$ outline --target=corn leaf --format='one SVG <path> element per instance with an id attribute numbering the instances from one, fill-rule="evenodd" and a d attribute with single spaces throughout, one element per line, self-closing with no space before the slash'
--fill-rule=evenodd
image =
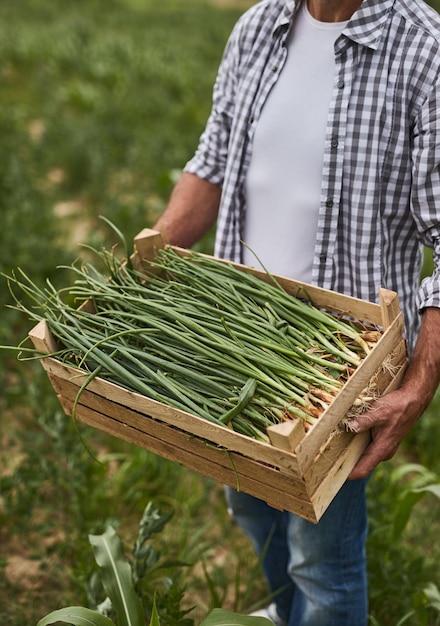
<path id="1" fill-rule="evenodd" d="M 421 487 L 414 489 L 414 491 L 424 493 L 428 493 L 433 495 L 440 499 L 440 483 L 436 484 L 428 485 Z"/>
<path id="2" fill-rule="evenodd" d="M 154 594 L 154 598 L 153 603 L 152 612 L 149 626 L 160 626 L 159 614 L 158 613 L 156 603 L 156 594 Z"/>
<path id="3" fill-rule="evenodd" d="M 244 615 L 226 610 L 217 608 L 212 610 L 205 619 L 201 622 L 200 626 L 273 626 L 272 621 L 264 617 L 257 617 L 248 615 Z"/>
<path id="4" fill-rule="evenodd" d="M 72 606 L 53 611 L 39 621 L 37 626 L 46 626 L 61 622 L 75 626 L 114 626 L 114 622 L 107 617 L 87 608 Z"/>
<path id="5" fill-rule="evenodd" d="M 429 606 L 435 609 L 440 613 L 440 591 L 434 583 L 429 583 L 423 590 L 426 597 L 429 602 Z"/>
<path id="6" fill-rule="evenodd" d="M 412 490 L 404 493 L 399 499 L 394 515 L 391 537 L 393 541 L 396 541 L 400 536 L 406 527 L 413 509 L 416 505 L 423 497 L 424 493 L 419 493 Z"/>
<path id="7" fill-rule="evenodd" d="M 425 495 L 430 494 L 440 498 L 440 484 L 431 484 L 425 486 L 409 489 L 403 492 L 396 507 L 392 533 L 392 539 L 395 540 L 399 537 L 405 528 L 408 522 L 414 507 Z"/>
<path id="8" fill-rule="evenodd" d="M 142 606 L 133 586 L 130 565 L 124 554 L 122 543 L 115 531 L 111 526 L 101 535 L 89 535 L 89 541 L 93 548 L 96 562 L 100 567 L 100 571 L 104 588 L 117 614 L 119 626 L 145 626 L 145 619 Z"/>

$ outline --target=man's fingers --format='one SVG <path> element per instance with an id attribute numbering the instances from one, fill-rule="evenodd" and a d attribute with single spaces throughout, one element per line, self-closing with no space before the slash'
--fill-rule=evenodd
<path id="1" fill-rule="evenodd" d="M 378 416 L 374 417 L 372 413 L 368 412 L 364 414 L 353 418 L 348 421 L 346 428 L 351 432 L 357 433 L 362 432 L 369 430 L 379 423 L 377 419 Z"/>
<path id="2" fill-rule="evenodd" d="M 373 441 L 367 448 L 355 467 L 349 476 L 349 480 L 363 479 L 370 475 L 380 462 L 384 461 L 383 452 Z"/>

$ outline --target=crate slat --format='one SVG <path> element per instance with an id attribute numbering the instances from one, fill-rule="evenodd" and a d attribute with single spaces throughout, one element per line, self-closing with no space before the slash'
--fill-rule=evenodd
<path id="1" fill-rule="evenodd" d="M 264 442 L 255 441 L 228 428 L 224 428 L 193 415 L 173 408 L 131 391 L 122 388 L 102 379 L 96 378 L 88 384 L 88 389 L 97 395 L 109 400 L 119 407 L 122 414 L 126 407 L 146 416 L 156 418 L 170 425 L 184 430 L 190 435 L 194 435 L 230 450 L 240 452 L 256 460 L 264 459 L 264 462 L 278 466 L 290 474 L 299 476 L 298 464 L 295 455 L 285 453 Z M 53 375 L 59 380 L 66 380 L 79 389 L 86 379 L 88 375 L 75 368 L 67 366 L 52 358 L 43 359 L 42 365 L 49 374 Z"/>
<path id="2" fill-rule="evenodd" d="M 385 332 L 369 355 L 350 377 L 329 407 L 316 423 L 312 427 L 307 435 L 299 444 L 296 451 L 301 472 L 305 472 L 313 461 L 320 447 L 341 420 L 341 416 L 346 415 L 353 403 L 354 399 L 358 397 L 399 341 L 404 329 L 403 317 L 400 313 Z"/>
<path id="3" fill-rule="evenodd" d="M 79 403 L 77 417 L 83 422 L 97 429 L 146 449 L 167 459 L 177 462 L 194 471 L 198 472 L 219 482 L 241 490 L 257 497 L 261 497 L 262 487 L 267 491 L 266 501 L 272 506 L 281 510 L 288 509 L 298 511 L 304 517 L 314 522 L 318 521 L 313 506 L 305 492 L 300 490 L 300 482 L 289 479 L 270 466 L 263 466 L 254 460 L 217 447 L 212 447 L 207 443 L 162 423 L 157 424 L 155 419 L 144 420 L 138 428 L 126 422 L 121 426 L 121 422 Z M 73 401 L 61 395 L 61 403 L 66 413 L 71 415 Z"/>

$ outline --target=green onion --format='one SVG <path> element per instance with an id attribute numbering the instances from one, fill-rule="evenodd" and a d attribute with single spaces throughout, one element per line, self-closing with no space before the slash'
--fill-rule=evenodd
<path id="1" fill-rule="evenodd" d="M 314 424 L 371 348 L 359 328 L 315 307 L 308 300 L 290 296 L 274 280 L 266 282 L 227 263 L 195 253 L 182 256 L 173 248 L 168 247 L 158 252 L 150 274 L 145 276 L 107 250 L 93 251 L 105 267 L 102 272 L 90 263 L 70 266 L 74 278 L 73 285 L 58 291 L 49 283 L 41 290 L 22 271 L 8 278 L 17 308 L 26 312 L 35 322 L 45 318 L 60 348 L 55 357 L 90 373 L 99 372 L 99 377 L 253 438 L 268 441 L 266 427 L 285 420 L 302 419 L 307 424 Z M 14 293 L 14 286 L 32 300 L 34 306 L 28 310 Z M 94 313 L 88 312 L 78 305 L 87 301 L 93 302 Z"/>

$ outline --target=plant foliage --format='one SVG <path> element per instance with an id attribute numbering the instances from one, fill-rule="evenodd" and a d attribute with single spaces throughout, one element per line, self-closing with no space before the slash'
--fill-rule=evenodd
<path id="1" fill-rule="evenodd" d="M 79 626 L 114 626 L 115 623 L 119 626 L 145 626 L 148 614 L 150 626 L 160 626 L 163 621 L 157 608 L 155 591 L 151 605 L 143 605 L 139 586 L 136 594 L 135 581 L 139 583 L 139 576 L 133 577 L 131 564 L 125 555 L 122 542 L 114 529 L 110 525 L 102 535 L 89 535 L 89 541 L 93 549 L 103 587 L 109 597 L 95 610 L 74 606 L 53 611 L 38 622 L 37 626 L 47 626 L 54 623 L 62 622 Z M 134 553 L 137 562 L 142 561 L 141 579 L 156 567 L 159 553 L 151 544 L 145 549 L 144 543 L 163 529 L 170 518 L 169 514 L 161 515 L 150 502 L 145 509 L 140 525 L 138 537 L 135 544 Z M 269 626 L 272 622 L 264 618 L 243 615 L 223 609 L 214 609 L 203 621 L 201 626 Z M 106 612 L 115 613 L 115 621 L 102 614 Z M 172 622 L 175 626 L 181 622 L 177 620 Z"/>

